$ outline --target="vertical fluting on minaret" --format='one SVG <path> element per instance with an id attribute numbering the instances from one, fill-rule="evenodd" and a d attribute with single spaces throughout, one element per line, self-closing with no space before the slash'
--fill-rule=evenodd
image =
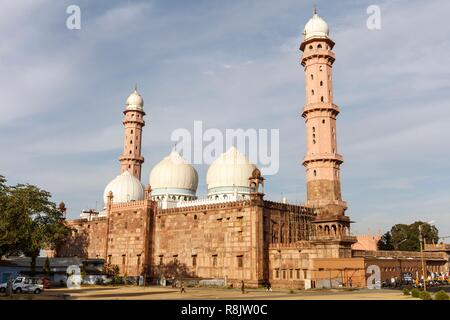
<path id="1" fill-rule="evenodd" d="M 307 206 L 321 207 L 329 205 L 336 205 L 342 207 L 345 211 L 346 205 L 342 200 L 340 182 L 340 166 L 343 162 L 343 158 L 338 152 L 336 136 L 336 118 L 340 110 L 333 100 L 332 67 L 335 60 L 335 55 L 332 51 L 334 43 L 328 36 L 329 31 L 327 23 L 314 12 L 312 17 L 305 26 L 304 39 L 299 49 L 303 52 L 301 59 L 301 64 L 304 68 L 306 87 L 306 103 L 301 114 L 305 120 L 306 128 L 306 141 L 307 151 L 302 163 L 306 169 L 307 191 Z"/>
<path id="2" fill-rule="evenodd" d="M 128 171 L 139 180 L 141 179 L 141 169 L 144 159 L 141 154 L 142 129 L 145 124 L 144 118 L 145 114 L 143 107 L 144 103 L 142 98 L 135 87 L 134 92 L 128 97 L 124 112 L 123 110 L 124 118 L 123 122 L 124 128 L 124 146 L 123 153 L 119 159 L 121 163 L 121 173 Z"/>

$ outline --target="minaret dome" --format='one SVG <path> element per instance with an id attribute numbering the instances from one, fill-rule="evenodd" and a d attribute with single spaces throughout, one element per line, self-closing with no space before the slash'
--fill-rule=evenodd
<path id="1" fill-rule="evenodd" d="M 310 19 L 306 24 L 304 28 L 304 33 L 303 31 L 304 39 L 305 41 L 311 38 L 328 38 L 329 34 L 329 28 L 327 22 L 318 15 L 314 9 L 314 11 L 313 15 Z"/>

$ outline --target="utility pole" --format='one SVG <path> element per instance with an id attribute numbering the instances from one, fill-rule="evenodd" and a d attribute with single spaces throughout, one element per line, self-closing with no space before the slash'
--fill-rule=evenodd
<path id="1" fill-rule="evenodd" d="M 424 260 L 423 251 L 423 246 L 422 242 L 423 240 L 421 227 L 423 226 L 421 225 L 419 225 L 419 233 L 420 247 L 421 257 L 422 269 L 423 279 L 424 291 L 426 291 L 426 264 Z"/>

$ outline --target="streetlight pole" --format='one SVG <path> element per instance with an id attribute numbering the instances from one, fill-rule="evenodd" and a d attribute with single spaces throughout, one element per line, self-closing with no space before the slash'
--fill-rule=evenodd
<path id="1" fill-rule="evenodd" d="M 420 249 L 421 255 L 422 271 L 423 277 L 424 291 L 426 291 L 426 265 L 424 260 L 423 251 L 423 247 L 422 240 L 423 242 L 422 232 L 422 228 L 421 230 L 422 225 L 419 225 L 419 231 Z"/>

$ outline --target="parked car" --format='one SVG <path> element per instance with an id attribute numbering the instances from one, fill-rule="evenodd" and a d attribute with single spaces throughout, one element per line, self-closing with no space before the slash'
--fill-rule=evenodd
<path id="1" fill-rule="evenodd" d="M 18 276 L 14 281 L 12 285 L 13 292 L 17 293 L 21 293 L 24 292 L 29 293 L 40 294 L 44 289 L 43 281 L 39 278 L 36 277 Z M 6 292 L 7 287 L 7 283 L 4 283 L 0 284 L 0 292 L 4 293 L 5 292 Z"/>

